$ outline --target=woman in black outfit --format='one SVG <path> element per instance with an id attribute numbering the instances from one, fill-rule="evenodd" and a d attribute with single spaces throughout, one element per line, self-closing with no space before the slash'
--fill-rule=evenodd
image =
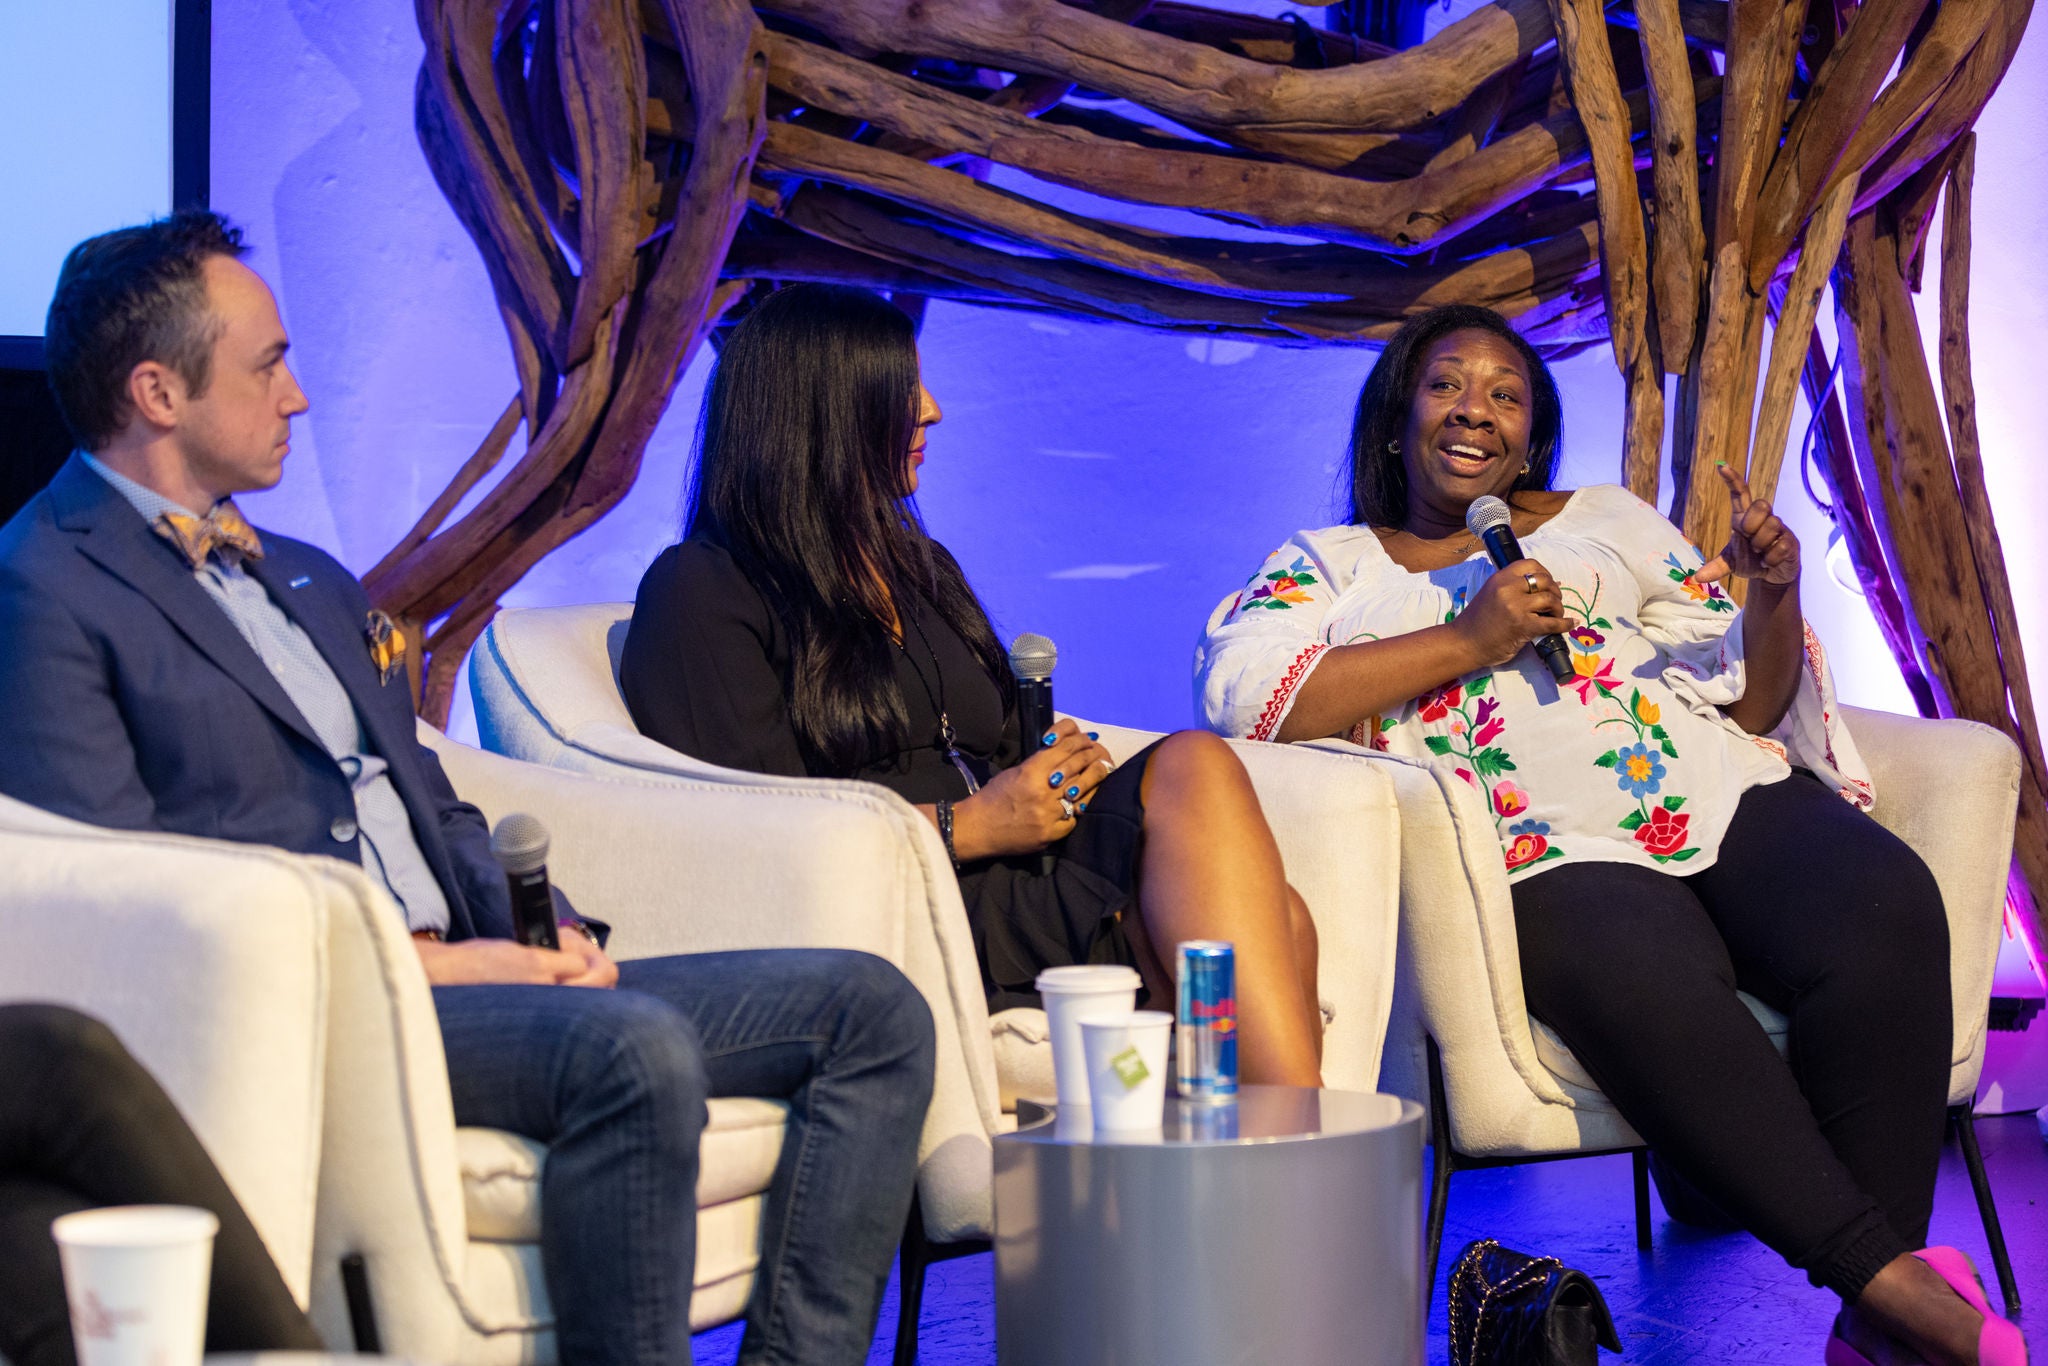
<path id="1" fill-rule="evenodd" d="M 102 1023 L 59 1005 L 0 1005 L 0 1353 L 17 1366 L 73 1366 L 76 1360 L 58 1253 L 50 1225 L 61 1215 L 94 1208 L 135 1204 L 179 1204 L 207 1209 L 217 1216 L 205 1346 L 209 1352 L 322 1351 L 322 1344 L 289 1292 L 252 1224 L 170 1099 Z"/>
<path id="2" fill-rule="evenodd" d="M 936 824 L 954 856 L 991 1010 L 1038 1003 L 1033 982 L 1041 968 L 1082 962 L 1136 966 L 1153 1003 L 1172 1001 L 1171 953 L 1176 942 L 1208 937 L 1236 943 L 1241 1066 L 1246 1080 L 1317 1086 L 1321 1035 L 1312 922 L 1284 878 L 1280 855 L 1243 768 L 1224 742 L 1202 731 L 1173 734 L 1117 768 L 1095 739 L 1063 720 L 1041 751 L 1020 763 L 1013 681 L 991 624 L 950 553 L 925 535 L 913 505 L 928 429 L 941 415 L 920 381 L 913 326 L 898 309 L 863 289 L 803 284 L 771 294 L 734 332 L 721 353 L 703 415 L 684 541 L 661 554 L 642 580 L 621 663 L 621 687 L 638 728 L 653 740 L 715 764 L 766 773 L 867 779 L 895 789 Z"/>

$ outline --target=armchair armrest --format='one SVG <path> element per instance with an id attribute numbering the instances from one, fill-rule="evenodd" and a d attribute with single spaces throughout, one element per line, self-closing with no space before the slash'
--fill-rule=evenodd
<path id="1" fill-rule="evenodd" d="M 2021 755 L 2013 741 L 1990 726 L 1959 719 L 1936 720 L 1844 707 L 1842 716 L 1871 774 L 1877 800 L 1870 814 L 1915 850 L 1935 875 L 1949 920 L 1954 1021 L 1953 1059 L 1963 1072 L 1954 1082 L 1968 1100 L 1981 1067 L 1985 1024 L 2000 939 L 2016 822 Z"/>
<path id="2" fill-rule="evenodd" d="M 322 1137 L 329 976 L 325 945 L 332 898 L 323 868 L 274 850 L 175 836 L 112 831 L 68 820 L 0 798 L 0 863 L 10 871 L 0 889 L 0 931 L 9 947 L 0 957 L 0 999 L 56 1001 L 102 1019 L 165 1088 L 203 1143 L 261 1234 L 294 1297 L 308 1302 Z"/>

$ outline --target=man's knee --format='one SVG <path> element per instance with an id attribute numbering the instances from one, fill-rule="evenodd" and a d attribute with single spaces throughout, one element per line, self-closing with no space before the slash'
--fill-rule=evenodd
<path id="1" fill-rule="evenodd" d="M 710 1082 L 701 1044 L 693 1023 L 673 1006 L 650 995 L 629 991 L 591 991 L 592 1007 L 573 1025 L 567 1077 L 577 1093 L 568 1103 L 621 1113 L 647 1114 L 656 1133 L 693 1153 L 706 1120 Z"/>
<path id="2" fill-rule="evenodd" d="M 844 984 L 848 1002 L 848 1021 L 864 1044 L 878 1059 L 897 1062 L 905 1071 L 930 1079 L 935 1059 L 935 1028 L 931 1012 L 922 994 L 896 966 L 873 954 L 845 951 L 832 966 Z"/>

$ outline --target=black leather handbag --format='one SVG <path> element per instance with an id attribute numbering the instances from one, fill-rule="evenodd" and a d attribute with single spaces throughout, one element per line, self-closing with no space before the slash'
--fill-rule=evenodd
<path id="1" fill-rule="evenodd" d="M 1595 1283 L 1585 1274 L 1549 1257 L 1531 1257 L 1509 1250 L 1490 1239 L 1467 1244 L 1452 1271 L 1449 1287 L 1450 1366 L 1596 1366 L 1600 1347 L 1619 1354 L 1622 1349 L 1608 1309 Z"/>

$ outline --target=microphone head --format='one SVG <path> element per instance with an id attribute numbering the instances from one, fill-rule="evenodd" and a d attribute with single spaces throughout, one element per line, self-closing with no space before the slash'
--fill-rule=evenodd
<path id="1" fill-rule="evenodd" d="M 1056 663 L 1057 653 L 1055 643 L 1043 635 L 1027 633 L 1017 637 L 1010 648 L 1008 658 L 1014 677 L 1021 682 L 1043 681 L 1049 679 Z"/>
<path id="2" fill-rule="evenodd" d="M 1468 508 L 1465 520 L 1468 531 L 1473 535 L 1483 537 L 1486 532 L 1498 527 L 1511 527 L 1512 515 L 1508 506 L 1502 499 L 1488 495 L 1474 499 Z"/>
<path id="3" fill-rule="evenodd" d="M 511 813 L 502 819 L 492 832 L 490 840 L 491 852 L 507 873 L 518 875 L 531 874 L 544 866 L 549 851 L 550 839 L 546 826 L 537 817 L 523 813 Z"/>

